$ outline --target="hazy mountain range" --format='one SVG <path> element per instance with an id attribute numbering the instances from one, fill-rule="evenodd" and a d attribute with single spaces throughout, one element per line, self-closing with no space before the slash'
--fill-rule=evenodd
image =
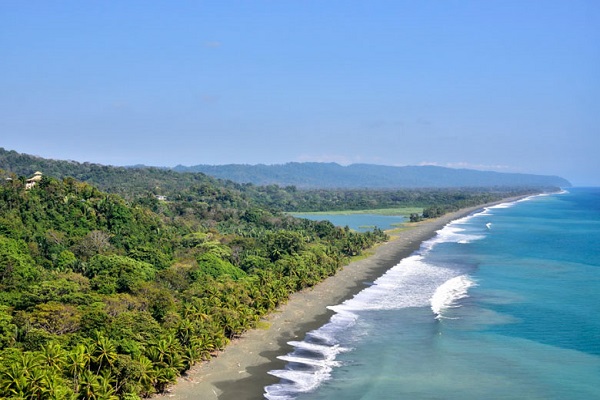
<path id="1" fill-rule="evenodd" d="M 543 186 L 571 187 L 569 180 L 556 176 L 495 172 L 464 169 L 456 169 L 434 166 L 404 166 L 400 167 L 366 164 L 356 164 L 344 166 L 334 163 L 288 163 L 279 165 L 246 165 L 240 164 L 218 165 L 199 165 L 188 167 L 179 165 L 172 169 L 179 172 L 200 172 L 218 178 L 231 180 L 240 183 L 252 183 L 258 185 L 276 184 L 282 186 L 292 185 L 302 188 L 374 188 L 383 189 L 406 188 L 445 187 Z"/>
<path id="2" fill-rule="evenodd" d="M 372 189 L 489 187 L 570 187 L 570 181 L 556 176 L 496 172 L 428 166 L 406 166 L 400 167 L 366 164 L 356 164 L 344 166 L 334 163 L 291 163 L 276 165 L 250 165 L 240 164 L 218 165 L 199 165 L 188 167 L 180 165 L 173 168 L 138 165 L 127 167 L 115 167 L 91 163 L 48 159 L 7 150 L 0 148 L 0 169 L 26 176 L 30 175 L 38 170 L 48 175 L 60 178 L 68 176 L 102 185 L 100 178 L 108 173 L 116 174 L 126 181 L 133 179 L 137 181 L 152 178 L 157 186 L 168 186 L 170 181 L 180 181 L 184 177 L 176 173 L 194 173 L 232 181 L 238 183 L 251 183 L 257 185 L 295 186 L 299 188 Z"/>

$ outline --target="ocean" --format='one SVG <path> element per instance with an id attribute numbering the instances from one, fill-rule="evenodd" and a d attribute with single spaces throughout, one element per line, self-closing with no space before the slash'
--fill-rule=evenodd
<path id="1" fill-rule="evenodd" d="M 296 350 L 280 358 L 288 362 L 284 369 L 269 371 L 281 381 L 264 389 L 266 399 L 363 399 L 457 400 L 486 399 L 600 399 L 600 319 L 596 313 L 600 307 L 600 188 L 575 188 L 559 194 L 536 196 L 516 202 L 495 206 L 449 224 L 411 256 L 406 258 L 353 298 L 332 308 L 335 312 L 329 323 L 307 334 L 303 341 L 289 342 Z"/>

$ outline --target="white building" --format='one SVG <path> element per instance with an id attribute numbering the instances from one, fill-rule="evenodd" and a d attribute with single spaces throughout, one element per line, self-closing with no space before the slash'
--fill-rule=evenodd
<path id="1" fill-rule="evenodd" d="M 26 186 L 25 187 L 26 189 L 30 189 L 36 185 L 42 178 L 42 173 L 38 171 L 36 171 L 33 177 L 28 179 L 26 182 Z"/>

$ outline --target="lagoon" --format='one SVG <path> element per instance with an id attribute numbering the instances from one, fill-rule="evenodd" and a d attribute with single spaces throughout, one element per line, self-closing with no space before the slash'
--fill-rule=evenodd
<path id="1" fill-rule="evenodd" d="M 318 221 L 327 220 L 337 226 L 342 227 L 348 226 L 351 229 L 358 232 L 372 231 L 376 227 L 382 230 L 388 230 L 396 228 L 407 220 L 405 217 L 400 215 L 385 215 L 362 213 L 350 213 L 346 214 L 334 213 L 329 214 L 325 213 L 292 213 L 291 215 L 298 218 L 303 218 Z"/>

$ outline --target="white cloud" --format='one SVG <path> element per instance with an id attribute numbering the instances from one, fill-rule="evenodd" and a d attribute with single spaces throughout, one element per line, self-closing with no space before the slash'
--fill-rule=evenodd
<path id="1" fill-rule="evenodd" d="M 302 154 L 296 158 L 296 162 L 334 162 L 346 166 L 352 164 L 361 163 L 382 164 L 384 159 L 377 157 L 366 158 L 359 155 L 351 156 L 342 155 L 338 154 L 322 154 L 318 155 L 310 154 Z"/>
<path id="2" fill-rule="evenodd" d="M 515 171 L 520 170 L 516 167 L 500 164 L 476 164 L 462 161 L 464 162 L 450 162 L 445 165 L 450 168 L 460 168 L 469 169 L 484 170 L 507 171 Z"/>
<path id="3" fill-rule="evenodd" d="M 435 162 L 424 161 L 417 164 L 417 165 L 422 166 L 437 166 L 460 169 L 470 169 L 479 170 L 496 171 L 500 171 L 509 172 L 507 171 L 517 172 L 521 170 L 520 168 L 508 165 L 498 164 L 481 164 L 466 162 L 465 161 L 441 163 Z"/>

